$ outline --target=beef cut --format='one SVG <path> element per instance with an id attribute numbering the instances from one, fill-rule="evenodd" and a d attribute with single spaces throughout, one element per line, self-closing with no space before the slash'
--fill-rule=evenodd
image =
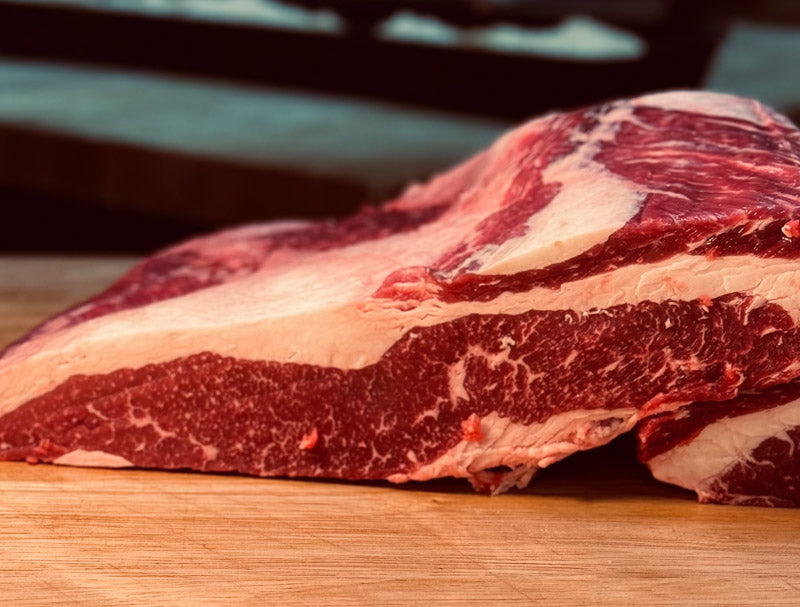
<path id="1" fill-rule="evenodd" d="M 54 462 L 58 464 L 228 471 L 254 475 L 407 481 L 449 476 L 468 478 L 477 489 L 494 493 L 527 483 L 537 469 L 636 429 L 642 457 L 658 478 L 693 489 L 706 501 L 799 507 L 800 501 L 800 350 L 800 133 L 789 121 L 753 101 L 713 93 L 673 92 L 619 101 L 533 120 L 503 136 L 489 149 L 426 184 L 412 186 L 396 200 L 341 221 L 289 221 L 241 227 L 190 240 L 145 260 L 103 293 L 43 324 L 4 351 L 0 360 L 0 459 Z"/>

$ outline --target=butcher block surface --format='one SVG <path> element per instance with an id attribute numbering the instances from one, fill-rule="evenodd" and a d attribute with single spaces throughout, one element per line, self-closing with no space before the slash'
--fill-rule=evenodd
<path id="1" fill-rule="evenodd" d="M 800 510 L 699 505 L 690 493 L 656 482 L 633 460 L 631 443 L 622 441 L 595 452 L 579 454 L 541 473 L 528 490 L 492 498 L 473 494 L 466 482 L 449 480 L 402 486 L 257 479 L 234 476 L 128 470 L 82 469 L 0 462 L 0 588 L 3 605 L 264 605 L 441 604 L 445 605 L 618 604 L 800 605 Z M 16 258 L 0 258 L 0 348 L 39 321 L 102 288 L 134 262 L 127 258 Z"/>

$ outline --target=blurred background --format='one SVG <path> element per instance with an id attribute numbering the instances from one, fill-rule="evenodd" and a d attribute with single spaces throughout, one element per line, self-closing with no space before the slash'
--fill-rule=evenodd
<path id="1" fill-rule="evenodd" d="M 189 235 L 231 224 L 282 217 L 342 216 L 396 194 L 406 183 L 422 179 L 472 154 L 514 123 L 547 111 L 663 89 L 704 88 L 758 98 L 798 121 L 800 108 L 800 3 L 795 0 L 559 0 L 51 0 L 0 0 L 0 200 L 4 212 L 0 225 L 0 252 L 144 253 Z"/>

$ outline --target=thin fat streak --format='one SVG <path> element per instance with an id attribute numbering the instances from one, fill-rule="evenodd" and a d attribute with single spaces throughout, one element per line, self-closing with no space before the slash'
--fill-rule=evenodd
<path id="1" fill-rule="evenodd" d="M 631 407 L 613 410 L 575 410 L 551 416 L 546 421 L 527 425 L 513 422 L 494 412 L 480 419 L 481 440 L 463 440 L 434 461 L 407 474 L 397 474 L 390 476 L 388 480 L 400 483 L 415 479 L 420 481 L 448 476 L 466 478 L 486 469 L 502 466 L 511 468 L 524 467 L 534 470 L 546 467 L 577 451 L 597 447 L 630 430 L 638 420 L 637 410 Z M 610 424 L 600 423 L 611 420 Z"/>

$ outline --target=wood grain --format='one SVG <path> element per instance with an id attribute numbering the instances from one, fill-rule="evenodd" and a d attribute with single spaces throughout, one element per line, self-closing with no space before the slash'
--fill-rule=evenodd
<path id="1" fill-rule="evenodd" d="M 472 494 L 464 482 L 446 481 L 405 486 L 257 479 L 223 475 L 82 469 L 15 463 L 0 464 L 0 587 L 3 604 L 12 605 L 422 605 L 434 602 L 445 605 L 599 604 L 800 605 L 800 511 L 699 505 L 689 493 L 654 482 L 632 458 L 630 444 L 623 441 L 602 450 L 577 455 L 543 472 L 528 491 L 491 498 Z M 38 320 L 104 286 L 132 260 L 0 259 L 0 343 L 14 338 Z"/>

